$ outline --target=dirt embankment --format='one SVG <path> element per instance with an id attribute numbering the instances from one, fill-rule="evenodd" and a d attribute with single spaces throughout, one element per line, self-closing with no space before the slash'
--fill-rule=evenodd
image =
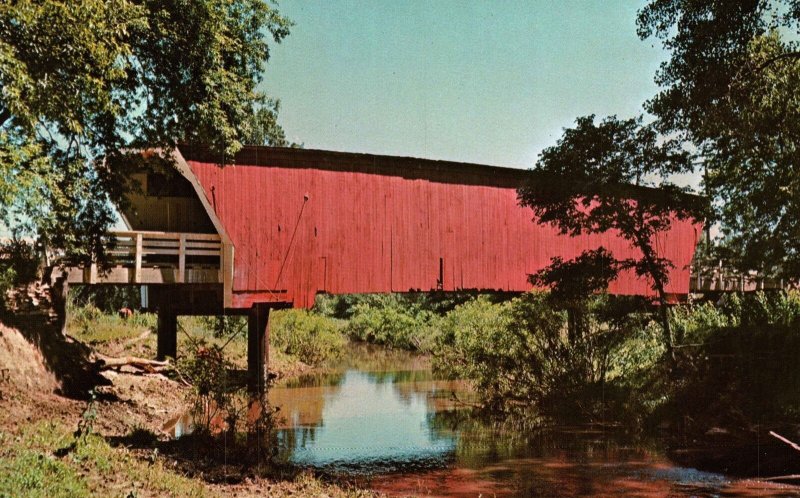
<path id="1" fill-rule="evenodd" d="M 35 285 L 6 296 L 5 307 L 0 310 L 0 440 L 9 436 L 16 437 L 44 424 L 54 424 L 69 432 L 78 428 L 94 392 L 92 432 L 107 442 L 119 462 L 131 457 L 143 463 L 130 467 L 148 469 L 158 459 L 158 468 L 169 469 L 161 478 L 183 480 L 204 490 L 203 495 L 216 496 L 330 496 L 334 497 L 375 496 L 371 492 L 325 483 L 308 474 L 293 474 L 284 478 L 239 473 L 240 479 L 213 482 L 191 468 L 190 462 L 179 463 L 174 455 L 162 454 L 153 450 L 172 443 L 164 424 L 187 410 L 189 387 L 160 373 L 133 368 L 102 369 L 101 355 L 91 347 L 65 334 L 65 315 L 54 311 L 52 298 L 47 286 Z M 106 475 L 91 475 L 93 471 L 84 466 L 82 471 L 87 482 L 102 483 L 90 495 L 102 495 L 114 489 L 141 486 L 130 470 L 112 470 Z M 137 435 L 145 434 L 149 441 L 147 449 L 125 444 Z M 46 458 L 66 461 L 69 457 L 47 454 Z M 194 490 L 179 494 L 195 495 Z M 160 497 L 160 492 L 146 494 Z M 286 374 L 286 365 L 279 374 Z M 0 452 L 0 460 L 7 457 Z"/>
<path id="2" fill-rule="evenodd" d="M 58 421 L 76 424 L 92 391 L 97 397 L 97 427 L 108 436 L 120 436 L 136 427 L 159 433 L 161 420 L 169 418 L 170 414 L 183 410 L 186 387 L 161 375 L 134 375 L 101 370 L 92 349 L 62 333 L 63 325 L 53 309 L 47 286 L 32 285 L 25 289 L 18 289 L 7 296 L 7 306 L 0 315 L 0 428 L 12 432 L 21 425 L 33 424 L 41 420 Z"/>

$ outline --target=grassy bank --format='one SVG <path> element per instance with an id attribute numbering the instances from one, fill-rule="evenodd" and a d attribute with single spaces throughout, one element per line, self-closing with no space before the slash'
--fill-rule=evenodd
<path id="1" fill-rule="evenodd" d="M 125 448 L 113 448 L 101 435 L 93 434 L 76 435 L 60 422 L 40 422 L 25 428 L 21 434 L 0 433 L 0 496 L 7 497 L 29 496 L 36 497 L 144 496 L 167 495 L 178 497 L 192 497 L 215 496 L 202 483 L 177 474 L 168 468 L 168 463 L 159 458 L 141 459 Z"/>
<path id="2" fill-rule="evenodd" d="M 250 476 L 247 480 L 227 482 L 224 478 L 215 483 L 189 472 L 175 460 L 160 454 L 157 449 L 132 449 L 123 444 L 128 438 L 107 438 L 91 432 L 76 433 L 62 422 L 42 421 L 26 426 L 20 433 L 12 434 L 0 430 L 0 497 L 73 498 L 119 496 L 132 498 L 141 496 L 200 497 L 245 496 L 281 496 L 351 498 L 376 496 L 372 493 L 351 487 L 322 482 L 309 473 L 296 473 L 280 478 Z"/>

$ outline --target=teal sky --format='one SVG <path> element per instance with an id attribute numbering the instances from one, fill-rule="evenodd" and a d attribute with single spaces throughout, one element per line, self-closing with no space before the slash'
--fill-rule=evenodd
<path id="1" fill-rule="evenodd" d="M 278 9 L 296 24 L 282 44 L 273 46 L 262 89 L 282 102 L 280 120 L 290 138 L 310 148 L 432 158 L 527 168 L 532 166 L 542 148 L 554 144 L 564 127 L 570 126 L 576 117 L 586 114 L 632 116 L 640 112 L 642 103 L 657 92 L 653 76 L 665 54 L 659 46 L 636 37 L 635 14 L 644 2 L 634 0 L 508 1 L 448 0 L 426 1 L 282 0 Z"/>

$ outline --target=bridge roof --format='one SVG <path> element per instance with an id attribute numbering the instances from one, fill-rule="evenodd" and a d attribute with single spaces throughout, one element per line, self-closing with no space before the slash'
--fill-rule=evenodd
<path id="1" fill-rule="evenodd" d="M 563 178 L 526 169 L 483 164 L 411 157 L 334 151 L 329 150 L 263 146 L 244 146 L 231 161 L 213 153 L 208 146 L 182 145 L 178 148 L 186 160 L 225 165 L 239 165 L 296 168 L 309 168 L 338 171 L 346 171 L 397 176 L 408 179 L 424 179 L 432 181 L 470 185 L 488 185 L 507 188 L 517 188 L 533 178 L 543 182 L 563 181 Z M 623 184 L 618 186 L 626 195 L 645 196 L 659 195 L 661 190 L 652 187 Z M 691 197 L 699 197 L 693 194 L 685 194 Z"/>

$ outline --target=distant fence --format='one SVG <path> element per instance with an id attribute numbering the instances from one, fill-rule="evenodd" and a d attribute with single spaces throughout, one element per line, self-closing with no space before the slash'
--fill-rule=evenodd
<path id="1" fill-rule="evenodd" d="M 784 290 L 797 288 L 796 284 L 787 280 L 776 278 L 766 277 L 754 271 L 742 272 L 731 267 L 721 266 L 708 267 L 710 266 L 698 267 L 692 266 L 691 270 L 690 291 L 698 293 L 707 292 L 754 292 L 762 290 Z"/>

